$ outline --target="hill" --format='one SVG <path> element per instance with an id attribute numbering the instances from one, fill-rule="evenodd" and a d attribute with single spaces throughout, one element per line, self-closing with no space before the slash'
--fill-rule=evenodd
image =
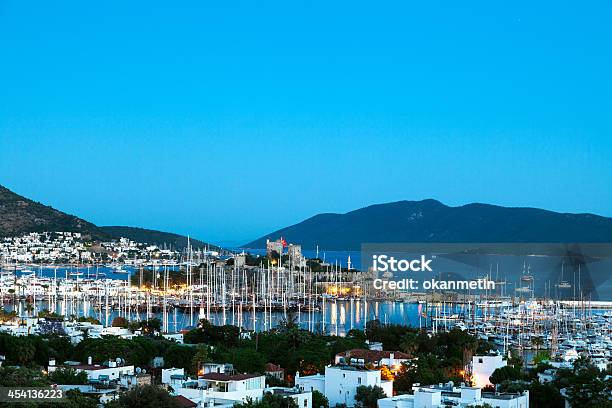
<path id="1" fill-rule="evenodd" d="M 94 239 L 99 238 L 107 238 L 107 236 L 93 224 L 75 216 L 67 214 L 53 208 L 34 201 L 19 195 L 0 185 L 0 237 L 21 235 L 29 232 L 60 231 L 79 232 Z"/>
<path id="2" fill-rule="evenodd" d="M 19 195 L 0 185 L 0 237 L 17 236 L 32 232 L 57 231 L 80 232 L 87 238 L 94 240 L 107 240 L 125 237 L 135 241 L 161 245 L 165 244 L 175 249 L 181 249 L 185 247 L 187 242 L 187 237 L 177 234 L 141 228 L 117 226 L 99 227 L 92 223 L 75 216 L 66 213 Z M 198 248 L 207 246 L 213 249 L 219 248 L 196 239 L 191 239 L 191 243 L 194 248 Z"/>
<path id="3" fill-rule="evenodd" d="M 591 214 L 578 214 L 560 213 L 534 208 L 515 208 L 476 203 L 451 208 L 436 200 L 429 199 L 420 201 L 403 201 L 373 205 L 343 214 L 327 213 L 316 215 L 299 223 L 270 233 L 245 245 L 246 248 L 264 248 L 267 238 L 276 239 L 282 236 L 288 241 L 302 244 L 304 248 L 311 249 L 317 246 L 330 250 L 359 250 L 362 243 L 409 242 L 612 242 L 612 219 Z"/>

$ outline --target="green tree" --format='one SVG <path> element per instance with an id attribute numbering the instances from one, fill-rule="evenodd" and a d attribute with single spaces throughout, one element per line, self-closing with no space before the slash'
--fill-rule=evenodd
<path id="1" fill-rule="evenodd" d="M 293 398 L 286 398 L 281 395 L 271 393 L 267 392 L 260 401 L 255 402 L 249 398 L 246 403 L 241 403 L 233 405 L 236 408 L 299 408 L 297 404 Z"/>
<path id="2" fill-rule="evenodd" d="M 16 338 L 13 345 L 12 354 L 16 356 L 17 362 L 21 365 L 28 365 L 33 359 L 36 353 L 36 349 L 34 345 L 32 340 L 28 337 L 24 337 L 20 338 Z"/>
<path id="3" fill-rule="evenodd" d="M 57 384 L 77 385 L 78 384 L 87 384 L 88 380 L 87 374 L 83 371 L 79 372 L 71 368 L 59 368 L 49 373 L 48 377 L 51 382 Z"/>
<path id="4" fill-rule="evenodd" d="M 40 370 L 35 369 L 12 367 L 0 367 L 0 386 L 5 387 L 39 387 L 46 386 L 50 384 L 46 376 L 44 376 Z"/>
<path id="5" fill-rule="evenodd" d="M 557 383 L 560 388 L 565 387 L 567 398 L 572 407 L 612 407 L 612 380 L 607 372 L 598 370 L 589 359 L 582 357 L 575 361 L 572 370 L 558 371 L 558 378 Z"/>
<path id="6" fill-rule="evenodd" d="M 186 346 L 175 344 L 167 348 L 164 354 L 163 353 L 164 363 L 166 368 L 183 368 L 190 374 L 195 374 L 195 368 L 192 362 L 195 352 L 193 347 Z"/>
<path id="7" fill-rule="evenodd" d="M 362 386 L 357 387 L 356 392 L 355 399 L 360 407 L 367 408 L 376 408 L 378 400 L 386 397 L 386 395 L 381 387 L 377 386 Z"/>
<path id="8" fill-rule="evenodd" d="M 327 398 L 322 393 L 315 389 L 312 393 L 312 407 L 315 408 L 329 408 L 329 402 Z"/>
<path id="9" fill-rule="evenodd" d="M 404 334 L 400 340 L 400 347 L 403 351 L 412 356 L 416 351 L 418 349 L 418 345 L 417 341 L 418 337 L 418 333 L 411 331 Z"/>
<path id="10" fill-rule="evenodd" d="M 191 365 L 193 368 L 194 372 L 199 372 L 203 364 L 210 361 L 208 354 L 208 347 L 203 345 L 196 347 L 195 353 L 192 358 Z"/>
<path id="11" fill-rule="evenodd" d="M 561 408 L 565 408 L 565 400 L 558 389 L 550 383 L 545 383 L 543 384 L 536 380 L 531 383 L 529 390 L 529 395 L 530 405 L 534 407 Z"/>
<path id="12" fill-rule="evenodd" d="M 531 344 L 538 350 L 543 346 L 544 342 L 542 338 L 543 337 L 536 336 L 538 337 L 532 337 L 531 340 Z"/>
<path id="13" fill-rule="evenodd" d="M 101 323 L 98 319 L 88 316 L 89 317 L 82 316 L 77 319 L 78 322 L 88 322 L 97 325 L 101 325 Z"/>
<path id="14" fill-rule="evenodd" d="M 232 363 L 236 372 L 247 373 L 262 373 L 266 362 L 265 357 L 260 353 L 251 348 L 232 348 L 223 353 L 222 354 L 222 360 Z"/>
<path id="15" fill-rule="evenodd" d="M 67 402 L 60 404 L 53 403 L 52 407 L 56 407 L 61 408 L 61 407 L 72 408 L 98 408 L 99 404 L 99 400 L 82 394 L 80 390 L 68 390 L 65 395 Z"/>
<path id="16" fill-rule="evenodd" d="M 505 381 L 514 381 L 523 379 L 522 373 L 519 369 L 508 365 L 497 369 L 490 375 L 489 381 L 493 384 L 500 384 Z"/>
<path id="17" fill-rule="evenodd" d="M 153 318 L 153 319 L 146 320 L 141 322 L 141 328 L 144 334 L 153 334 L 156 332 L 160 332 L 161 330 L 161 320 L 157 318 Z"/>
<path id="18" fill-rule="evenodd" d="M 179 408 L 180 406 L 175 398 L 170 395 L 165 389 L 154 385 L 144 385 L 135 387 L 121 394 L 118 399 L 106 405 L 107 408 Z"/>

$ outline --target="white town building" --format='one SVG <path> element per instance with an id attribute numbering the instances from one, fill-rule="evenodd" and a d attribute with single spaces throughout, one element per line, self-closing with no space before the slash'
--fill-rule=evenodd
<path id="1" fill-rule="evenodd" d="M 407 394 L 390 397 L 378 400 L 378 408 L 445 408 L 449 406 L 460 408 L 488 404 L 494 408 L 529 408 L 529 392 L 517 393 L 483 393 L 479 387 L 453 387 L 452 383 L 449 384 L 443 385 L 424 387 L 418 386 L 413 387 L 414 394 Z"/>
<path id="2" fill-rule="evenodd" d="M 310 392 L 317 390 L 326 396 L 329 401 L 329 406 L 334 406 L 338 404 L 344 404 L 348 407 L 353 407 L 356 403 L 355 398 L 357 387 L 362 386 L 377 386 L 383 389 L 384 393 L 388 396 L 392 396 L 393 382 L 381 380 L 381 370 L 371 370 L 363 367 L 345 366 L 329 366 L 325 368 L 325 375 L 301 376 L 296 372 L 295 384 L 301 391 Z"/>
<path id="3" fill-rule="evenodd" d="M 506 366 L 507 364 L 506 360 L 504 360 L 502 355 L 488 355 L 486 356 L 473 356 L 472 363 L 472 381 L 474 385 L 479 388 L 483 388 L 491 384 L 489 378 L 496 369 Z"/>

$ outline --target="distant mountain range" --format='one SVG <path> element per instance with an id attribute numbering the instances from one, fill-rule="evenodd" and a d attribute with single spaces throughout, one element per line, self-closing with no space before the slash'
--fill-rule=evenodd
<path id="1" fill-rule="evenodd" d="M 160 245 L 165 245 L 174 249 L 183 249 L 187 244 L 187 237 L 176 234 L 140 228 L 120 226 L 98 226 L 80 218 L 63 212 L 21 196 L 0 185 L 0 237 L 19 236 L 30 232 L 59 231 L 79 232 L 93 240 L 105 240 L 123 237 L 139 242 Z M 218 247 L 195 239 L 190 239 L 191 245 L 195 248 L 207 246 L 213 249 L 218 249 Z"/>
<path id="2" fill-rule="evenodd" d="M 471 242 L 489 243 L 504 242 L 612 242 L 612 219 L 591 214 L 578 214 L 560 213 L 534 208 L 515 208 L 476 203 L 455 207 L 451 207 L 432 199 L 418 201 L 403 201 L 373 205 L 343 214 L 327 213 L 316 215 L 299 223 L 273 232 L 246 244 L 244 248 L 264 248 L 267 240 L 282 237 L 288 242 L 298 243 L 308 250 L 317 247 L 328 250 L 359 250 L 362 243 L 413 242 L 444 242 L 448 243 Z"/>

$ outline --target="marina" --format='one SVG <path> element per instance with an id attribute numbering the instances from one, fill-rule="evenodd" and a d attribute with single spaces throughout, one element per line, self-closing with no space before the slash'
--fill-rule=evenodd
<path id="1" fill-rule="evenodd" d="M 318 274 L 311 271 L 268 267 L 252 269 L 222 266 L 216 260 L 197 265 L 191 262 L 175 262 L 148 269 L 126 265 L 42 267 L 5 265 L 0 276 L 0 289 L 6 321 L 0 325 L 0 330 L 18 334 L 35 334 L 40 330 L 36 324 L 23 324 L 25 320 L 35 321 L 44 316 L 62 316 L 64 326 L 70 330 L 79 330 L 75 322 L 86 319 L 101 322 L 97 329 L 101 335 L 113 325 L 114 319 L 119 317 L 131 322 L 159 319 L 163 334 L 180 333 L 195 327 L 202 318 L 216 325 L 235 325 L 245 332 L 270 330 L 287 321 L 292 321 L 304 330 L 343 336 L 353 329 L 366 329 L 373 320 L 383 324 L 397 324 L 423 329 L 433 333 L 457 328 L 474 334 L 492 343 L 501 351 L 517 350 L 527 353 L 545 349 L 557 354 L 586 353 L 597 359 L 608 359 L 612 353 L 612 302 L 544 300 L 493 295 L 459 296 L 438 293 L 403 296 L 383 296 L 368 289 L 366 280 L 344 280 L 351 276 L 335 265 L 329 274 Z M 177 275 L 184 278 L 184 282 L 174 279 Z"/>

